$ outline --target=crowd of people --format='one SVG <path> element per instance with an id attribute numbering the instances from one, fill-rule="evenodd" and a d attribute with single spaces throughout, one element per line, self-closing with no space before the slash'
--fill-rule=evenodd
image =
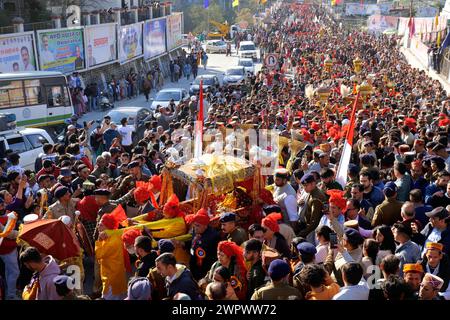
<path id="1" fill-rule="evenodd" d="M 437 300 L 450 298 L 450 208 L 449 103 L 442 85 L 408 64 L 400 53 L 395 39 L 384 35 L 377 36 L 358 31 L 345 31 L 321 8 L 310 5 L 286 5 L 272 12 L 273 24 L 255 29 L 253 38 L 263 54 L 278 53 L 279 65 L 276 69 L 264 69 L 235 87 L 226 86 L 207 91 L 208 116 L 204 124 L 204 136 L 217 137 L 223 128 L 233 133 L 224 139 L 227 145 L 223 153 L 240 153 L 250 162 L 250 153 L 237 137 L 245 135 L 244 125 L 261 133 L 267 130 L 292 142 L 280 147 L 275 173 L 264 177 L 265 187 L 252 199 L 250 186 L 237 186 L 232 193 L 211 199 L 197 212 L 188 212 L 176 194 L 164 199 L 167 186 L 163 173 L 174 150 L 180 151 L 183 141 L 194 139 L 194 121 L 197 116 L 199 97 L 158 109 L 158 118 L 148 122 L 143 138 L 135 145 L 130 144 L 132 131 L 125 118 L 117 125 L 106 116 L 92 134 L 88 133 L 93 122 L 85 126 L 69 125 L 64 143 L 44 146 L 44 153 L 37 157 L 35 171 L 21 169 L 18 155 L 12 152 L 1 163 L 0 220 L 3 239 L 0 245 L 0 257 L 3 262 L 3 298 L 32 300 L 119 299 L 138 300 L 281 300 Z M 22 227 L 43 219 L 60 219 L 80 245 L 80 250 L 66 260 L 51 255 L 49 235 L 41 235 L 41 250 L 17 237 Z M 346 185 L 336 181 L 336 170 L 341 158 L 359 82 L 367 79 L 372 86 L 371 94 L 357 102 L 352 151 Z M 180 235 L 191 235 L 187 240 L 163 236 L 147 228 L 134 228 L 138 216 L 146 221 L 182 227 Z M 218 211 L 215 205 L 229 196 L 250 208 L 246 221 L 236 210 Z M 69 265 L 77 265 L 81 271 L 81 284 L 90 276 L 94 278 L 92 288 L 74 286 L 76 278 L 67 271 Z M 310 90 L 324 84 L 331 88 L 325 104 Z M 15 212 L 18 222 L 14 231 L 6 228 L 10 212 Z M 89 272 L 83 268 L 90 250 L 95 267 Z M 224 143 L 205 146 L 205 152 L 220 154 L 218 147 Z M 353 61 L 357 56 L 364 63 L 356 76 Z M 328 72 L 324 64 L 328 58 L 334 62 Z M 293 77 L 285 77 L 283 70 L 291 70 Z"/>

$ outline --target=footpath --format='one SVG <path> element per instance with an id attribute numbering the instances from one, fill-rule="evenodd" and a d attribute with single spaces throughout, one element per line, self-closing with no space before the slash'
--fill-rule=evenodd
<path id="1" fill-rule="evenodd" d="M 448 94 L 450 94 L 450 82 L 446 79 L 444 75 L 436 73 L 434 70 L 428 68 L 428 66 L 423 65 L 423 63 L 419 61 L 411 51 L 409 48 L 403 48 L 404 47 L 400 48 L 400 50 L 403 54 L 410 65 L 421 70 L 425 70 L 428 75 L 433 79 L 438 80 L 442 85 Z"/>

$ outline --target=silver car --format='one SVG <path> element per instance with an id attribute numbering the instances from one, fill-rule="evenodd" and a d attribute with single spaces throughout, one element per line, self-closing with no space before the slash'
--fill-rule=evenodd
<path id="1" fill-rule="evenodd" d="M 227 69 L 224 75 L 223 82 L 224 85 L 236 85 L 240 84 L 241 81 L 245 79 L 246 73 L 245 68 L 241 66 L 237 67 L 235 67 Z"/>
<path id="2" fill-rule="evenodd" d="M 240 58 L 238 62 L 238 66 L 243 66 L 247 74 L 249 74 L 253 75 L 255 72 L 255 66 L 252 58 Z"/>
<path id="3" fill-rule="evenodd" d="M 169 105 L 171 100 L 173 99 L 175 104 L 176 105 L 177 105 L 182 101 L 188 100 L 189 96 L 187 90 L 179 88 L 166 88 L 168 89 L 164 89 L 160 90 L 154 99 L 151 99 L 152 101 L 150 108 L 153 111 L 157 110 L 157 106 L 165 107 Z"/>
<path id="4" fill-rule="evenodd" d="M 221 40 L 211 40 L 206 43 L 206 48 L 205 46 L 206 53 L 226 53 L 227 47 L 227 43 Z"/>
<path id="5" fill-rule="evenodd" d="M 151 111 L 146 108 L 142 107 L 126 106 L 128 107 L 119 107 L 112 110 L 107 114 L 115 124 L 119 127 L 121 126 L 121 121 L 124 117 L 128 119 L 128 125 L 132 125 L 135 127 L 135 131 L 132 137 L 133 143 L 137 143 L 143 137 L 145 129 L 145 122 L 150 120 L 152 118 Z"/>

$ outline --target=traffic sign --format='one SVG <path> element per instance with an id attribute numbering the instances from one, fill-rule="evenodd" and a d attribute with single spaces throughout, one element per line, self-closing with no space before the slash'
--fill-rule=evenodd
<path id="1" fill-rule="evenodd" d="M 277 54 L 272 53 L 267 55 L 266 56 L 264 62 L 266 67 L 272 68 L 276 67 L 278 63 L 278 59 Z"/>

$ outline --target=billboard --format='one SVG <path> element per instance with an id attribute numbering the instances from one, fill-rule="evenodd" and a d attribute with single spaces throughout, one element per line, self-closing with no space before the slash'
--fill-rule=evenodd
<path id="1" fill-rule="evenodd" d="M 83 35 L 83 29 L 60 29 L 56 31 L 38 31 L 38 46 L 40 70 L 45 71 L 59 71 L 66 74 L 75 71 L 85 69 L 85 57 Z"/>
<path id="2" fill-rule="evenodd" d="M 350 15 L 370 15 L 389 14 L 389 11 L 392 7 L 392 3 L 370 4 L 351 3 L 347 3 L 345 6 L 345 13 L 347 16 Z"/>
<path id="3" fill-rule="evenodd" d="M 138 23 L 119 27 L 119 62 L 124 63 L 135 58 L 140 56 L 143 54 L 142 41 L 142 23 Z"/>
<path id="4" fill-rule="evenodd" d="M 387 30 L 392 29 L 397 29 L 399 18 L 394 16 L 393 16 L 372 15 L 368 18 L 367 23 L 368 29 L 370 32 L 377 33 L 382 33 Z"/>
<path id="5" fill-rule="evenodd" d="M 146 21 L 144 24 L 144 55 L 145 59 L 149 59 L 160 55 L 166 53 L 166 18 L 161 19 Z"/>
<path id="6" fill-rule="evenodd" d="M 34 49 L 34 40 L 33 31 L 28 33 L 21 33 L 20 35 L 14 34 L 0 35 L 0 72 L 32 71 L 36 70 L 36 63 Z"/>
<path id="7" fill-rule="evenodd" d="M 116 28 L 115 24 L 106 24 L 102 25 L 98 25 L 90 26 L 85 27 L 86 47 L 86 59 L 87 67 L 90 68 L 101 65 L 113 62 L 117 59 L 116 48 Z"/>
<path id="8" fill-rule="evenodd" d="M 182 14 L 180 13 L 176 13 L 169 16 L 167 16 L 167 48 L 169 51 L 182 45 Z"/>

